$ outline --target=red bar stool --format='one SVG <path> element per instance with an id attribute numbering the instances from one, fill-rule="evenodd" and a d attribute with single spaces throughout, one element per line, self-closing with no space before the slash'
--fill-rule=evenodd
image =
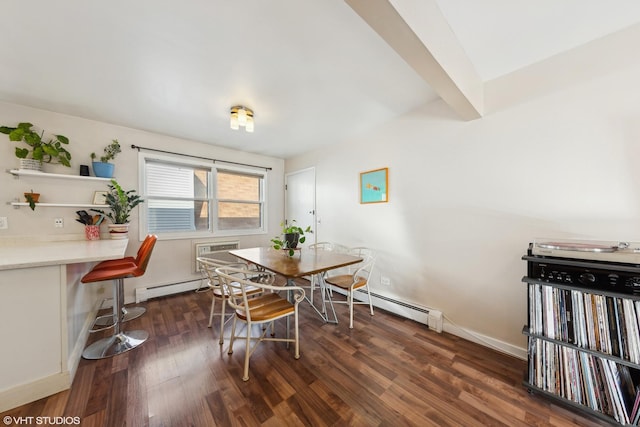
<path id="1" fill-rule="evenodd" d="M 127 257 L 120 259 L 102 261 L 93 267 L 92 271 L 103 269 L 127 267 L 134 263 L 138 265 L 142 262 L 142 258 L 149 245 L 153 246 L 157 240 L 157 236 L 153 235 L 147 235 L 145 239 L 139 247 L 136 257 Z M 146 312 L 145 307 L 132 307 L 128 308 L 122 307 L 122 313 L 123 317 L 120 319 L 124 322 L 132 320 L 140 316 Z M 101 328 L 91 330 L 90 332 L 97 332 L 114 326 L 115 322 L 114 315 L 105 315 L 97 317 L 94 323 L 94 327 L 99 325 Z"/>
<path id="2" fill-rule="evenodd" d="M 91 283 L 109 280 L 113 280 L 113 308 L 114 330 L 113 335 L 95 342 L 88 346 L 83 352 L 82 357 L 86 359 L 101 359 L 123 353 L 142 344 L 148 337 L 148 332 L 141 330 L 122 332 L 120 326 L 123 321 L 124 295 L 124 278 L 139 277 L 145 273 L 151 254 L 157 240 L 157 236 L 152 236 L 150 243 L 144 246 L 138 263 L 115 263 L 108 267 L 93 269 L 80 280 L 84 283 Z"/>

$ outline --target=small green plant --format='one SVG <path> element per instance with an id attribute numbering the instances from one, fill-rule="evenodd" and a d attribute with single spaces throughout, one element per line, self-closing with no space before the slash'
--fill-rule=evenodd
<path id="1" fill-rule="evenodd" d="M 38 193 L 34 193 L 32 189 L 31 189 L 29 193 L 24 193 L 25 198 L 29 205 L 29 206 L 33 212 L 34 211 L 36 206 L 36 204 L 39 200 L 40 194 Z"/>
<path id="2" fill-rule="evenodd" d="M 274 249 L 279 250 L 284 249 L 284 250 L 288 249 L 288 255 L 293 256 L 298 243 L 304 243 L 306 239 L 304 233 L 312 232 L 310 225 L 304 229 L 294 224 L 297 222 L 293 219 L 288 227 L 284 222 L 279 225 L 282 227 L 282 234 L 271 239 Z"/>
<path id="3" fill-rule="evenodd" d="M 104 163 L 108 163 L 110 159 L 111 160 L 115 158 L 117 154 L 121 153 L 121 147 L 117 139 L 113 139 L 111 143 L 104 148 L 104 155 L 100 156 L 100 161 Z M 90 156 L 93 162 L 95 160 L 97 155 L 93 151 Z"/>
<path id="4" fill-rule="evenodd" d="M 108 185 L 109 191 L 106 196 L 106 203 L 112 211 L 107 213 L 102 210 L 92 209 L 92 210 L 105 216 L 111 220 L 114 224 L 128 224 L 131 211 L 139 204 L 144 202 L 141 196 L 137 195 L 135 190 L 124 191 L 115 179 L 111 179 L 111 184 Z"/>
<path id="5" fill-rule="evenodd" d="M 56 135 L 48 141 L 43 140 L 44 130 L 39 134 L 31 128 L 34 126 L 30 123 L 24 122 L 15 127 L 0 126 L 0 132 L 9 136 L 10 141 L 25 142 L 30 148 L 15 147 L 15 156 L 20 159 L 26 159 L 31 153 L 31 158 L 41 162 L 52 163 L 59 163 L 65 166 L 70 167 L 71 154 L 62 146 L 69 144 L 69 139 L 62 135 Z"/>

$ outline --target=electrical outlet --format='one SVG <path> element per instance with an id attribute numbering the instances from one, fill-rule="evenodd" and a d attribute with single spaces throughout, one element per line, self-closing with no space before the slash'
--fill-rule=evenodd
<path id="1" fill-rule="evenodd" d="M 54 220 L 54 224 L 55 228 L 63 228 L 64 226 L 64 222 L 63 218 L 55 218 Z"/>
<path id="2" fill-rule="evenodd" d="M 0 217 L 0 229 L 8 229 L 8 218 L 6 217 Z"/>
<path id="3" fill-rule="evenodd" d="M 391 280 L 390 278 L 385 276 L 381 276 L 380 280 L 381 284 L 381 285 L 390 286 L 391 284 Z"/>

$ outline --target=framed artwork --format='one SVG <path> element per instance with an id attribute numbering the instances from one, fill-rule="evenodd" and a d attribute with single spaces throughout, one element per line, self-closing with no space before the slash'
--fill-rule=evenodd
<path id="1" fill-rule="evenodd" d="M 106 197 L 108 192 L 106 191 L 96 191 L 94 192 L 93 203 L 95 205 L 105 205 L 106 203 Z"/>
<path id="2" fill-rule="evenodd" d="M 360 172 L 360 204 L 373 203 L 383 203 L 388 202 L 388 167 L 364 172 Z"/>

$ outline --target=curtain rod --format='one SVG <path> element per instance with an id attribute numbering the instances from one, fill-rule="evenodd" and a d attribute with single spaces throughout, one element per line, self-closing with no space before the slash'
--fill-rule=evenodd
<path id="1" fill-rule="evenodd" d="M 182 156 L 212 161 L 213 163 L 220 162 L 230 164 L 253 167 L 268 171 L 273 169 L 271 167 L 267 167 L 237 162 L 223 160 L 193 155 L 162 150 L 144 147 L 138 146 L 132 144 L 131 147 L 133 149 L 150 151 Z"/>

